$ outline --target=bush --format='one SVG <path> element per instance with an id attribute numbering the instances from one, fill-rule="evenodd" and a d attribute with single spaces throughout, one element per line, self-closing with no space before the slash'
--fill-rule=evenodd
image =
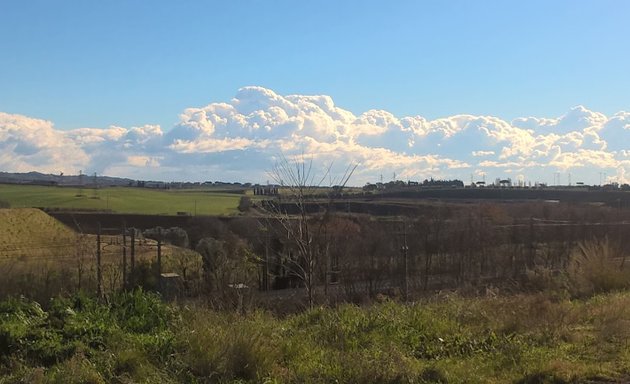
<path id="1" fill-rule="evenodd" d="M 148 229 L 142 232 L 144 237 L 156 240 L 160 239 L 165 242 L 179 247 L 187 248 L 190 244 L 188 234 L 185 230 L 179 227 L 164 228 L 160 227 L 156 227 L 154 228 Z"/>
<path id="2" fill-rule="evenodd" d="M 602 293 L 620 290 L 630 287 L 630 269 L 623 269 L 623 263 L 624 259 L 619 257 L 619 253 L 610 243 L 607 238 L 603 240 L 595 240 L 585 243 L 580 243 L 574 250 L 571 255 L 569 267 L 567 273 L 570 288 L 573 295 L 579 297 L 587 297 L 598 293 Z"/>
<path id="3" fill-rule="evenodd" d="M 518 384 L 565 384 L 569 382 L 560 377 L 559 377 L 552 373 L 546 372 L 536 372 L 538 373 L 529 374 L 524 377 L 516 382 Z"/>
<path id="4" fill-rule="evenodd" d="M 141 288 L 130 292 L 126 292 L 115 295 L 111 298 L 111 314 L 117 321 L 120 327 L 124 330 L 135 333 L 155 333 L 166 330 L 170 320 L 172 319 L 172 311 L 161 300 L 157 294 L 143 292 Z"/>
<path id="5" fill-rule="evenodd" d="M 79 354 L 74 356 L 69 360 L 52 369 L 47 378 L 46 383 L 55 384 L 105 384 L 105 381 L 94 365 L 86 357 L 81 354 Z"/>
<path id="6" fill-rule="evenodd" d="M 422 383 L 433 383 L 446 384 L 448 381 L 442 371 L 436 368 L 425 368 L 420 375 L 420 379 Z"/>
<path id="7" fill-rule="evenodd" d="M 8 300 L 0 304 L 0 356 L 6 358 L 11 357 L 31 361 L 37 364 L 48 366 L 63 360 L 71 355 L 74 351 L 74 345 L 64 342 L 62 333 L 50 326 L 50 320 L 48 314 L 36 303 L 21 298 Z"/>
<path id="8" fill-rule="evenodd" d="M 525 284 L 525 288 L 534 291 L 541 292 L 559 298 L 566 298 L 570 297 L 579 298 L 589 297 L 599 293 L 613 292 L 630 288 L 630 269 L 624 267 L 625 259 L 620 251 L 606 239 L 600 240 L 593 240 L 588 242 L 578 243 L 570 253 L 568 265 L 565 270 L 551 269 L 544 266 L 537 266 L 527 271 Z"/>
<path id="9" fill-rule="evenodd" d="M 246 196 L 242 196 L 239 201 L 238 208 L 239 212 L 247 212 L 251 209 L 252 205 L 251 198 Z"/>
<path id="10" fill-rule="evenodd" d="M 217 379 L 221 382 L 225 380 L 244 380 L 248 381 L 261 380 L 271 372 L 275 361 L 279 360 L 278 347 L 274 346 L 268 331 L 269 319 L 254 314 L 252 317 L 227 319 L 226 316 L 218 316 L 212 313 L 197 313 L 187 321 L 188 329 L 180 334 L 180 346 L 185 364 L 190 367 L 192 373 L 196 378 L 211 379 Z"/>

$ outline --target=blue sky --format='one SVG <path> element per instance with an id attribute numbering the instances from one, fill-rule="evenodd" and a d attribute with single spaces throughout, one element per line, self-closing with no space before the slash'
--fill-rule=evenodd
<path id="1" fill-rule="evenodd" d="M 260 86 L 279 95 L 329 95 L 337 106 L 357 116 L 371 110 L 386 110 L 398 118 L 420 115 L 430 121 L 458 115 L 493 116 L 508 122 L 528 116 L 558 119 L 580 104 L 611 119 L 618 111 L 630 111 L 630 49 L 628 41 L 630 34 L 630 2 L 624 1 L 366 1 L 231 1 L 227 2 L 195 1 L 166 2 L 162 1 L 6 1 L 0 7 L 0 112 L 52 122 L 56 133 L 84 128 L 135 127 L 158 125 L 164 134 L 182 125 L 180 115 L 188 108 L 231 101 L 243 86 Z M 398 146 L 384 137 L 371 137 L 370 147 L 391 149 Z M 612 174 L 625 166 L 625 154 L 615 154 L 617 161 L 606 168 Z M 524 172 L 527 179 L 542 179 L 551 169 Z M 422 155 L 443 153 L 424 148 L 425 152 L 397 149 L 395 153 Z M 458 158 L 472 166 L 456 176 L 482 171 L 467 158 Z M 630 139 L 624 125 L 620 129 L 622 139 Z M 172 177 L 153 168 L 153 176 Z M 228 132 L 226 136 L 243 138 L 242 133 Z M 460 143 L 449 151 L 465 151 Z M 248 177 L 235 170 L 234 177 Z M 10 159 L 0 166 L 11 168 Z M 211 168 L 213 159 L 203 158 Z M 219 151 L 233 157 L 234 151 Z M 100 170 L 122 170 L 109 166 Z M 584 164 L 576 173 L 590 168 Z"/>

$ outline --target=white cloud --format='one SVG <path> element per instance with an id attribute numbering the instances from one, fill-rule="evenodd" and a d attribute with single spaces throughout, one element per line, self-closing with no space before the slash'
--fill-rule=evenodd
<path id="1" fill-rule="evenodd" d="M 483 157 L 488 156 L 495 155 L 495 152 L 493 151 L 484 151 L 481 150 L 477 151 L 472 151 L 472 156 L 477 157 Z"/>
<path id="2" fill-rule="evenodd" d="M 160 157 L 140 156 L 129 156 L 127 159 L 127 164 L 133 167 L 150 167 L 155 168 L 160 166 Z"/>
<path id="3" fill-rule="evenodd" d="M 82 148 L 73 141 L 66 138 L 64 134 L 54 128 L 52 122 L 20 115 L 10 114 L 0 112 L 0 169 L 26 172 L 34 170 L 39 170 L 52 173 L 76 171 L 89 160 L 89 156 L 84 152 Z"/>
<path id="4" fill-rule="evenodd" d="M 255 141 L 244 138 L 225 138 L 221 139 L 207 138 L 193 141 L 175 140 L 168 148 L 181 153 L 216 153 L 235 150 L 243 150 L 251 148 L 263 148 L 268 145 L 269 141 Z"/>
<path id="5" fill-rule="evenodd" d="M 596 182 L 598 172 L 605 171 L 622 181 L 630 172 L 630 112 L 620 112 L 610 117 L 578 105 L 559 117 L 522 117 L 509 122 L 494 116 L 458 115 L 431 120 L 418 116 L 397 116 L 385 110 L 370 110 L 358 115 L 337 106 L 331 97 L 323 95 L 282 95 L 261 87 L 243 87 L 232 100 L 184 109 L 178 124 L 165 132 L 157 124 L 134 127 L 83 128 L 66 131 L 55 128 L 51 122 L 0 112 L 0 169 L 15 171 L 33 170 L 75 172 L 80 168 L 90 172 L 118 174 L 122 176 L 141 177 L 143 171 L 153 178 L 222 179 L 221 169 L 240 180 L 263 181 L 279 152 L 288 156 L 306 154 L 320 163 L 361 163 L 355 183 L 378 179 L 378 175 L 395 173 L 402 178 L 453 177 L 468 180 L 470 174 L 487 175 L 491 179 L 509 171 L 540 182 L 556 171 L 581 173 L 579 178 Z"/>

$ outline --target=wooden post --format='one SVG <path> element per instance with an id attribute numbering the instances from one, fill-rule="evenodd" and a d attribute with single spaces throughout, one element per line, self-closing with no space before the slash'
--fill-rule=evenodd
<path id="1" fill-rule="evenodd" d="M 528 268 L 533 268 L 536 255 L 535 235 L 534 224 L 534 220 L 533 216 L 530 216 L 529 225 L 529 254 L 527 264 L 526 264 Z"/>
<path id="2" fill-rule="evenodd" d="M 263 291 L 268 291 L 269 289 L 269 234 L 266 230 L 265 233 L 265 258 L 263 268 Z"/>
<path id="3" fill-rule="evenodd" d="M 124 225 L 123 223 L 122 240 L 123 240 L 122 247 L 122 287 L 124 291 L 127 287 L 127 258 L 126 237 L 126 232 L 127 232 L 125 223 Z"/>
<path id="4" fill-rule="evenodd" d="M 403 295 L 404 293 L 404 300 L 408 302 L 409 293 L 408 270 L 408 250 L 409 250 L 407 242 L 406 226 L 406 222 L 403 220 L 403 243 L 402 247 L 404 267 L 403 286 L 404 290 Z"/>
<path id="5" fill-rule="evenodd" d="M 96 254 L 97 268 L 97 295 L 99 298 L 103 297 L 102 285 L 102 281 L 101 258 L 101 226 L 99 222 L 98 226 L 97 239 L 97 250 Z"/>
<path id="6" fill-rule="evenodd" d="M 157 272 L 158 286 L 160 280 L 162 268 L 161 269 L 162 263 L 162 256 L 161 252 L 162 244 L 162 233 L 161 229 L 158 230 L 157 249 Z"/>
<path id="7" fill-rule="evenodd" d="M 135 287 L 135 228 L 132 228 L 131 237 L 130 261 L 130 285 L 132 288 Z"/>

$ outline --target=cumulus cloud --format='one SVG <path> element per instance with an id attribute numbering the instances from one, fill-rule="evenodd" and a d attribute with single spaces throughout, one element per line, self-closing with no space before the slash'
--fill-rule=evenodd
<path id="1" fill-rule="evenodd" d="M 597 181 L 599 172 L 603 171 L 622 182 L 630 172 L 630 112 L 619 112 L 610 117 L 578 105 L 559 117 L 521 117 L 510 122 L 494 116 L 457 115 L 431 120 L 421 116 L 397 116 L 385 110 L 368 110 L 357 115 L 336 105 L 329 95 L 280 95 L 269 89 L 253 86 L 240 89 L 233 99 L 185 109 L 180 115 L 178 124 L 166 130 L 157 125 L 130 127 L 85 128 L 70 130 L 54 127 L 53 122 L 0 112 L 0 168 L 9 171 L 26 171 L 30 170 L 76 172 L 80 170 L 140 178 L 207 180 L 233 179 L 263 182 L 277 155 L 311 157 L 316 165 L 360 163 L 353 183 L 376 180 L 380 174 L 419 179 L 434 177 L 469 179 L 470 175 L 500 177 L 506 173 L 517 173 L 524 179 L 547 182 L 555 172 L 574 172 L 574 180 Z"/>
<path id="2" fill-rule="evenodd" d="M 0 169 L 27 172 L 35 169 L 50 173 L 65 172 L 73 170 L 89 161 L 89 157 L 79 145 L 65 136 L 63 132 L 55 129 L 52 122 L 20 115 L 10 114 L 0 112 Z"/>

